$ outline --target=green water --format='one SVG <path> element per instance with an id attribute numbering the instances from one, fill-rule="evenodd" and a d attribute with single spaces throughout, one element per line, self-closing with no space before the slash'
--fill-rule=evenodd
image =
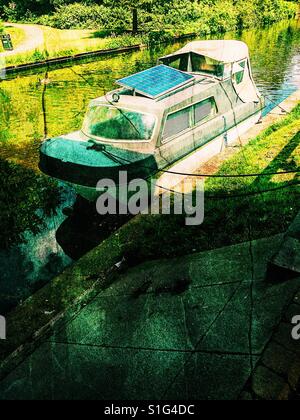
<path id="1" fill-rule="evenodd" d="M 38 151 L 41 140 L 46 136 L 50 137 L 74 131 L 80 128 L 87 105 L 90 100 L 114 88 L 115 80 L 155 65 L 158 57 L 174 51 L 183 46 L 187 41 L 167 46 L 163 45 L 152 49 L 100 59 L 62 68 L 50 69 L 48 76 L 51 82 L 46 86 L 40 83 L 45 74 L 45 69 L 31 74 L 23 75 L 0 82 L 0 162 L 9 162 L 18 166 L 17 179 L 8 181 L 3 192 L 8 206 L 13 206 L 14 212 L 2 210 L 1 223 L 6 235 L 2 240 L 0 259 L 2 266 L 0 277 L 0 313 L 28 296 L 38 285 L 52 278 L 71 262 L 56 242 L 55 231 L 65 218 L 61 211 L 63 205 L 74 200 L 73 193 L 66 189 L 59 205 L 54 199 L 45 200 L 46 181 L 36 179 L 38 172 Z M 267 112 L 292 92 L 300 87 L 300 26 L 298 21 L 280 23 L 272 27 L 260 30 L 246 31 L 241 34 L 226 34 L 225 39 L 240 39 L 249 44 L 254 78 L 260 91 L 267 96 Z M 25 195 L 22 186 L 22 177 L 35 179 L 31 182 L 27 182 Z M 46 210 L 53 206 L 52 213 Z M 4 240 L 12 234 L 11 240 Z"/>
<path id="2" fill-rule="evenodd" d="M 188 41 L 184 41 L 170 46 L 162 46 L 152 50 L 148 50 L 116 56 L 112 58 L 101 58 L 90 63 L 76 65 L 71 67 L 49 71 L 50 85 L 46 86 L 45 99 L 47 135 L 51 137 L 80 128 L 85 110 L 90 99 L 99 96 L 115 87 L 115 80 L 155 65 L 158 57 L 176 50 Z M 45 133 L 42 99 L 44 87 L 38 81 L 44 77 L 44 71 L 27 76 L 22 75 L 12 80 L 3 81 L 0 85 L 0 156 L 28 167 L 36 169 L 37 165 L 39 144 Z M 236 38 L 244 41 L 250 46 L 252 65 L 255 81 L 261 91 L 276 100 L 289 94 L 300 82 L 299 46 L 300 42 L 300 25 L 296 22 L 288 23 L 284 22 L 267 29 L 251 31 L 246 31 L 240 35 L 236 34 L 227 34 L 225 38 Z"/>

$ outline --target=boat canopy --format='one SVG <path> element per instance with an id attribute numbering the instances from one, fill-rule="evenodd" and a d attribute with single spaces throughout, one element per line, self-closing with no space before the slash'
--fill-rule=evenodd
<path id="1" fill-rule="evenodd" d="M 233 40 L 214 40 L 212 41 L 196 41 L 188 43 L 186 46 L 174 53 L 160 58 L 160 61 L 164 62 L 164 61 L 169 59 L 173 57 L 180 56 L 191 53 L 209 58 L 216 61 L 220 63 L 226 64 L 238 62 L 249 57 L 249 51 L 248 47 L 244 42 Z"/>

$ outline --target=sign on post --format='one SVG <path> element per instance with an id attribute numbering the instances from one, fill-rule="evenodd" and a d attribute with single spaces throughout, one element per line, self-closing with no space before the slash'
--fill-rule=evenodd
<path id="1" fill-rule="evenodd" d="M 11 39 L 11 35 L 9 34 L 3 34 L 5 35 L 1 35 L 1 39 L 4 50 L 8 51 L 12 51 L 13 49 L 13 44 Z"/>

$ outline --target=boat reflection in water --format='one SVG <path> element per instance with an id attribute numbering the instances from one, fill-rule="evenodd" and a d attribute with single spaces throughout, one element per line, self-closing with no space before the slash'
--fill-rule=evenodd
<path id="1" fill-rule="evenodd" d="M 76 201 L 73 207 L 68 207 L 64 209 L 64 213 L 67 218 L 60 225 L 56 232 L 56 238 L 57 242 L 64 251 L 64 253 L 76 261 L 97 246 L 125 223 L 130 220 L 132 216 L 127 214 L 123 215 L 114 215 L 102 216 L 97 213 L 96 207 L 94 202 L 91 202 L 79 196 L 78 195 Z"/>

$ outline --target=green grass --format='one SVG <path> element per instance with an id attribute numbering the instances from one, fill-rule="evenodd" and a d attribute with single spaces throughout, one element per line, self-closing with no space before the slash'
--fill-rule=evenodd
<path id="1" fill-rule="evenodd" d="M 172 257 L 216 248 L 255 239 L 271 236 L 285 231 L 295 217 L 299 210 L 299 185 L 290 186 L 299 181 L 299 175 L 288 175 L 224 179 L 211 178 L 206 182 L 205 217 L 204 223 L 200 226 L 189 227 L 185 225 L 185 218 L 181 216 L 169 216 L 163 215 L 139 216 L 134 229 L 127 229 L 125 235 L 119 240 L 126 243 L 126 250 L 125 254 L 128 260 L 134 264 L 151 259 Z M 219 170 L 219 174 L 254 173 L 266 173 L 300 169 L 300 105 L 298 105 L 288 117 L 269 128 L 261 135 L 253 140 L 238 153 L 223 164 Z M 243 196 L 235 198 L 225 197 L 232 194 Z M 209 198 L 211 195 L 223 197 L 219 199 Z M 261 194 L 251 195 L 256 192 Z"/>
<path id="2" fill-rule="evenodd" d="M 49 53 L 50 56 L 55 56 L 55 57 L 63 55 L 67 52 L 77 53 L 102 49 L 105 49 L 128 45 L 138 44 L 142 42 L 142 37 L 134 37 L 126 35 L 122 35 L 115 38 L 110 37 L 104 38 L 98 37 L 96 32 L 91 30 L 61 30 L 48 27 L 42 27 L 45 39 L 45 48 Z"/>
<path id="3" fill-rule="evenodd" d="M 222 165 L 221 173 L 245 173 L 249 172 L 254 173 L 275 172 L 292 171 L 297 170 L 300 166 L 299 132 L 300 126 L 299 122 L 300 116 L 300 105 L 298 105 L 289 116 L 268 128 L 265 132 L 253 140 L 238 154 Z M 207 182 L 206 187 L 209 191 L 223 191 L 246 190 L 250 192 L 258 187 L 262 189 L 282 186 L 296 175 L 283 175 L 285 176 L 264 177 L 255 179 L 251 178 L 223 179 L 211 179 Z"/>
<path id="4" fill-rule="evenodd" d="M 19 28 L 7 27 L 6 26 L 4 33 L 10 34 L 12 39 L 13 45 L 14 47 L 18 47 L 25 39 L 25 34 L 23 30 Z M 0 43 L 0 53 L 3 52 L 4 52 L 1 41 Z"/>
<path id="5" fill-rule="evenodd" d="M 37 26 L 44 31 L 44 35 L 45 43 L 35 50 L 30 51 L 13 55 L 7 57 L 6 62 L 7 66 L 41 61 L 48 58 L 54 58 L 105 49 L 117 48 L 119 47 L 140 44 L 144 43 L 145 37 L 139 36 L 119 35 L 121 36 L 102 38 L 98 37 L 96 32 L 91 30 L 61 30 L 43 26 Z"/>

